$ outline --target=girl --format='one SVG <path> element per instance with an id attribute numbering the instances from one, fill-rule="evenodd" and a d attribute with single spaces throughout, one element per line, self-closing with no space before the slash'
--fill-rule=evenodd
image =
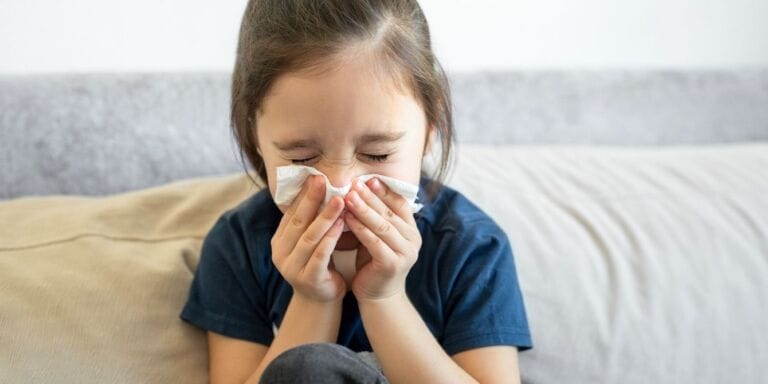
<path id="1" fill-rule="evenodd" d="M 508 239 L 495 222 L 458 192 L 442 184 L 449 160 L 453 136 L 449 91 L 445 76 L 432 51 L 427 23 L 416 0 L 250 0 L 243 16 L 232 86 L 232 126 L 241 151 L 268 186 L 222 215 L 206 236 L 188 300 L 180 317 L 208 331 L 211 383 L 304 382 L 391 382 L 395 383 L 518 382 L 517 351 L 531 348 L 531 338 Z M 327 188 L 322 174 L 308 177 L 291 205 L 275 206 L 276 167 L 302 164 L 321 172 L 335 188 L 353 183 L 349 192 L 321 206 Z M 375 177 L 363 183 L 353 181 L 363 174 L 378 174 L 420 186 L 417 199 L 424 205 L 415 215 L 407 201 Z M 336 269 L 330 255 L 339 250 L 357 250 L 356 273 L 348 283 Z M 422 171 L 423 158 L 433 150 L 435 139 L 440 138 L 442 158 L 434 178 Z"/>

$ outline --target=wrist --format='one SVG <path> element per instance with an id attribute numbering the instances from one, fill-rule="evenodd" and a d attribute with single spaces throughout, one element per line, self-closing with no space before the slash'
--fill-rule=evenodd
<path id="1" fill-rule="evenodd" d="M 374 298 L 368 297 L 356 297 L 358 303 L 358 307 L 362 310 L 364 306 L 365 307 L 396 307 L 409 302 L 406 292 L 403 290 L 399 290 L 387 296 Z"/>
<path id="2" fill-rule="evenodd" d="M 318 300 L 318 299 L 303 295 L 301 293 L 294 291 L 293 295 L 291 300 L 295 302 L 303 308 L 311 309 L 316 310 L 321 310 L 332 309 L 337 307 L 339 308 L 342 306 L 344 294 L 338 297 L 330 300 Z"/>

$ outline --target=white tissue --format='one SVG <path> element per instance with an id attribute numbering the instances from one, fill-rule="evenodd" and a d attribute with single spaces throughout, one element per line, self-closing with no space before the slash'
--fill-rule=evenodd
<path id="1" fill-rule="evenodd" d="M 339 187 L 334 187 L 323 173 L 312 167 L 300 165 L 289 165 L 276 168 L 276 189 L 274 199 L 275 204 L 279 206 L 285 206 L 290 204 L 300 192 L 304 182 L 309 175 L 320 175 L 324 177 L 326 188 L 326 193 L 320 209 L 329 202 L 333 196 L 339 196 L 343 198 L 348 193 L 351 188 L 351 183 L 345 186 Z M 356 179 L 365 182 L 374 177 L 378 178 L 384 184 L 393 191 L 403 197 L 409 202 L 413 212 L 417 212 L 421 209 L 423 205 L 415 202 L 419 190 L 419 186 L 390 177 L 376 174 L 367 174 L 356 177 Z M 343 231 L 348 231 L 346 224 Z"/>
<path id="2" fill-rule="evenodd" d="M 276 167 L 276 189 L 274 199 L 276 205 L 281 206 L 290 205 L 300 192 L 307 177 L 311 175 L 321 175 L 325 178 L 326 192 L 321 208 L 327 204 L 333 196 L 339 196 L 343 198 L 351 188 L 351 183 L 342 187 L 334 187 L 325 175 L 313 167 L 298 165 Z M 424 205 L 415 202 L 419 190 L 419 186 L 393 178 L 376 174 L 367 174 L 355 178 L 364 182 L 374 177 L 378 179 L 394 192 L 404 197 L 409 203 L 414 213 L 419 211 Z M 335 268 L 344 278 L 348 287 L 351 287 L 353 277 L 356 273 L 356 259 L 357 249 L 350 250 L 333 250 L 332 257 Z M 343 231 L 350 231 L 345 222 Z"/>

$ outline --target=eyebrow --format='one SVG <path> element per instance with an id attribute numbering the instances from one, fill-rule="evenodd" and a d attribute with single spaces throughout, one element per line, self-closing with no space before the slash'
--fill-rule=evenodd
<path id="1" fill-rule="evenodd" d="M 317 147 L 317 142 L 313 140 L 293 140 L 295 141 L 281 142 L 272 142 L 279 150 L 287 151 L 299 149 L 312 148 Z"/>
<path id="2" fill-rule="evenodd" d="M 383 142 L 393 142 L 398 140 L 403 137 L 406 133 L 405 131 L 400 131 L 396 132 L 376 133 L 362 135 L 358 140 L 358 144 L 365 144 Z M 293 141 L 281 142 L 273 142 L 273 145 L 279 149 L 285 151 L 318 147 L 317 141 L 313 140 L 291 140 Z"/>

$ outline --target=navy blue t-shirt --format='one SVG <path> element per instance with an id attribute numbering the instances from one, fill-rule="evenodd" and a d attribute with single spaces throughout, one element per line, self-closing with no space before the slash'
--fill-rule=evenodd
<path id="1" fill-rule="evenodd" d="M 443 185 L 432 201 L 426 201 L 425 188 L 429 180 L 423 176 L 417 200 L 425 206 L 414 216 L 422 238 L 422 246 L 417 260 L 406 278 L 406 291 L 410 300 L 438 342 L 449 355 L 475 348 L 498 345 L 516 346 L 521 350 L 531 349 L 532 342 L 511 248 L 507 236 L 491 218 L 460 193 Z M 194 325 L 213 332 L 270 346 L 274 336 L 272 327 L 279 328 L 292 294 L 292 289 L 272 263 L 270 242 L 282 216 L 268 190 L 264 188 L 221 216 L 204 239 L 200 259 L 181 318 Z M 344 298 L 340 328 L 337 343 L 356 351 L 371 351 L 354 295 L 349 291 Z"/>

